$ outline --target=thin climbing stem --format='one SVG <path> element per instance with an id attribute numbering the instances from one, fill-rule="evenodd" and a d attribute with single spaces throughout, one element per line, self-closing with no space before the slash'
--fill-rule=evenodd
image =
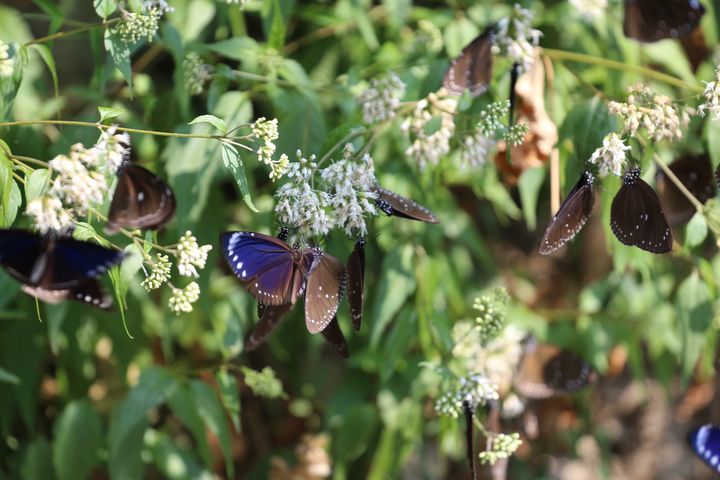
<path id="1" fill-rule="evenodd" d="M 698 212 L 702 212 L 704 207 L 702 203 L 691 193 L 672 171 L 655 153 L 652 158 L 654 162 L 682 193 L 694 207 Z"/>
<path id="2" fill-rule="evenodd" d="M 116 18 L 104 22 L 80 27 L 62 32 L 58 32 L 50 35 L 32 40 L 24 44 L 24 46 L 28 46 L 38 44 L 42 44 L 76 34 L 88 31 L 97 28 L 106 28 L 119 22 L 122 18 Z"/>
<path id="3" fill-rule="evenodd" d="M 51 125 L 70 126 L 91 127 L 106 130 L 112 126 L 91 122 L 60 120 L 27 120 L 24 121 L 0 122 L 0 127 L 28 126 L 29 125 Z M 166 137 L 183 138 L 194 138 L 220 140 L 227 138 L 220 135 L 194 134 L 189 134 L 150 130 L 113 126 L 117 131 Z"/>

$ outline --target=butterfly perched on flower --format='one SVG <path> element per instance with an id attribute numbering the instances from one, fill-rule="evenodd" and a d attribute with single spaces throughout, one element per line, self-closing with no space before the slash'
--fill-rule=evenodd
<path id="1" fill-rule="evenodd" d="M 118 171 L 118 182 L 111 201 L 105 232 L 112 234 L 123 228 L 158 229 L 163 227 L 173 218 L 176 207 L 176 202 L 174 194 L 170 186 L 158 176 L 143 167 L 126 162 Z"/>
<path id="2" fill-rule="evenodd" d="M 106 309 L 109 300 L 103 292 L 96 278 L 121 262 L 125 255 L 122 251 L 101 246 L 94 243 L 76 240 L 68 237 L 56 237 L 49 235 L 42 235 L 21 229 L 0 229 L 0 265 L 14 278 L 22 283 L 26 292 L 44 301 L 54 302 L 66 299 L 76 300 Z"/>
<path id="3" fill-rule="evenodd" d="M 553 252 L 574 238 L 584 226 L 593 210 L 595 199 L 593 187 L 594 177 L 591 172 L 585 171 L 565 199 L 557 212 L 553 217 L 543 237 L 540 248 L 540 253 L 545 255 Z"/>
<path id="4" fill-rule="evenodd" d="M 682 37 L 691 33 L 698 25 L 705 12 L 703 5 L 697 0 L 625 0 L 625 11 L 623 29 L 626 36 L 642 42 L 654 42 L 662 39 Z"/>
<path id="5" fill-rule="evenodd" d="M 713 177 L 712 165 L 708 154 L 700 155 L 685 155 L 670 163 L 668 167 L 678 180 L 703 204 L 715 195 L 716 187 Z M 672 181 L 660 169 L 656 178 L 656 184 L 660 201 L 663 209 L 666 213 L 666 217 L 670 226 L 675 227 L 685 224 L 692 218 L 696 211 L 695 207 Z"/>

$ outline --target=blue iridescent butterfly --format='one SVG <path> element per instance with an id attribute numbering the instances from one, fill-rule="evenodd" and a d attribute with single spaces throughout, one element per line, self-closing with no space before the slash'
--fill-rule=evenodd
<path id="1" fill-rule="evenodd" d="M 698 456 L 701 459 L 716 472 L 720 474 L 720 427 L 715 425 L 707 424 L 691 431 L 688 435 L 688 442 L 691 448 Z"/>
<path id="2" fill-rule="evenodd" d="M 86 302 L 96 306 L 104 307 L 107 299 L 103 298 L 101 290 L 93 280 L 121 262 L 125 255 L 122 251 L 107 248 L 93 243 L 67 238 L 58 238 L 40 235 L 32 232 L 18 229 L 0 229 L 0 265 L 14 278 L 23 284 L 27 292 L 43 300 L 49 299 L 52 295 L 43 297 L 42 292 L 55 292 L 57 299 L 67 298 Z M 69 292 L 66 296 L 62 291 Z"/>

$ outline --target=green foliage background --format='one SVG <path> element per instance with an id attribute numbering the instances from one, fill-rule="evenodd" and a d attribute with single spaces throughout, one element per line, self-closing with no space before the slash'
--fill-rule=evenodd
<path id="1" fill-rule="evenodd" d="M 273 233 L 273 184 L 253 154 L 241 157 L 252 203 L 243 202 L 242 177 L 223 167 L 220 142 L 132 133 L 136 159 L 168 179 L 178 198 L 177 218 L 158 238 L 169 244 L 190 228 L 202 243 L 215 245 L 199 281 L 203 294 L 193 313 L 176 316 L 166 309 L 168 291 L 149 295 L 140 286 L 141 272 L 128 282 L 127 336 L 118 310 L 104 314 L 76 304 L 40 305 L 40 322 L 32 299 L 20 292 L 19 285 L 0 270 L 0 477 L 36 479 L 123 478 L 196 478 L 211 475 L 264 479 L 273 454 L 289 458 L 302 432 L 328 432 L 334 478 L 450 478 L 463 472 L 463 442 L 459 422 L 439 418 L 431 411 L 436 388 L 419 363 L 447 359 L 453 322 L 472 316 L 472 298 L 493 285 L 507 285 L 514 299 L 507 321 L 582 353 L 602 374 L 608 370 L 608 351 L 619 344 L 627 348 L 630 374 L 672 383 L 705 382 L 713 373 L 720 260 L 707 228 L 670 255 L 659 257 L 620 245 L 609 232 L 609 205 L 619 182 L 605 181 L 596 215 L 605 227 L 581 235 L 560 259 L 538 259 L 537 244 L 549 217 L 547 167 L 541 170 L 542 183 L 520 180 L 520 189 L 505 186 L 491 162 L 479 171 L 460 170 L 452 154 L 435 169 L 421 170 L 403 154 L 409 142 L 396 126 L 382 127 L 371 148 L 380 184 L 428 205 L 443 221 L 438 227 L 382 217 L 374 221 L 367 252 L 366 317 L 360 335 L 352 333 L 345 307 L 338 318 L 349 340 L 351 357 L 344 362 L 317 336 L 308 335 L 297 310 L 257 353 L 243 354 L 243 340 L 256 318 L 254 301 L 222 266 L 217 245 L 218 233 L 232 228 Z M 213 126 L 188 123 L 198 115 L 214 114 L 231 127 L 263 116 L 280 120 L 279 152 L 322 155 L 363 122 L 355 99 L 370 79 L 394 70 L 407 85 L 405 100 L 414 101 L 437 89 L 449 60 L 487 25 L 510 13 L 510 2 L 411 2 L 407 0 L 251 1 L 245 9 L 212 0 L 176 0 L 152 42 L 142 42 L 124 57 L 102 27 L 29 47 L 33 39 L 100 21 L 89 1 L 37 1 L 0 4 L 0 40 L 22 44 L 22 72 L 1 85 L 4 120 L 99 120 L 98 107 L 117 108 L 121 115 L 111 120 L 127 127 L 164 132 L 210 134 Z M 708 2 L 701 29 L 713 53 L 694 73 L 678 41 L 641 46 L 623 37 L 619 3 L 593 24 L 582 23 L 567 1 L 523 2 L 535 11 L 544 47 L 578 52 L 631 65 L 648 65 L 702 88 L 700 81 L 714 78 L 720 13 Z M 563 192 L 567 191 L 592 152 L 617 125 L 605 108 L 605 99 L 623 99 L 626 86 L 648 78 L 598 63 L 556 62 L 547 109 L 558 126 Z M 78 142 L 94 144 L 98 130 L 81 126 L 25 125 L 0 128 L 0 137 L 14 154 L 48 160 Z M 682 143 L 655 150 L 667 161 L 681 152 L 708 151 L 715 165 L 720 161 L 719 123 L 694 119 Z M 22 210 L 25 192 L 6 168 L 2 170 L 1 225 L 27 226 Z M 260 399 L 245 386 L 239 366 L 275 369 L 288 397 Z M 188 95 L 181 65 L 186 52 L 196 52 L 216 70 L 203 95 Z M 507 94 L 509 64 L 498 58 L 491 93 L 460 108 L 468 114 Z M 445 49 L 433 53 L 416 29 L 418 20 L 429 20 L 441 31 Z M 586 395 L 576 399 L 581 415 L 575 429 L 564 433 L 569 441 L 593 430 Z M 346 259 L 355 241 L 335 232 L 324 249 Z M 676 99 L 693 99 L 696 93 L 655 81 L 652 86 Z M 520 463 L 513 478 L 539 478 L 540 472 Z M 647 179 L 654 170 L 646 154 Z"/>

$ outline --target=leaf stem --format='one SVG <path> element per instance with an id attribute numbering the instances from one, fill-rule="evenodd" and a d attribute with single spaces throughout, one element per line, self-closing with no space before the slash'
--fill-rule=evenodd
<path id="1" fill-rule="evenodd" d="M 682 193 L 698 212 L 703 213 L 703 205 L 685 186 L 665 163 L 655 154 L 653 154 L 653 162 L 660 167 L 664 173 Z"/>
<path id="2" fill-rule="evenodd" d="M 0 122 L 0 127 L 26 126 L 31 125 L 51 125 L 72 126 L 91 127 L 108 130 L 112 126 L 91 122 L 60 120 L 26 120 L 24 121 Z M 157 136 L 181 138 L 194 138 L 220 140 L 226 138 L 220 135 L 188 134 L 131 128 L 115 126 L 116 131 L 132 133 L 145 134 Z"/>
<path id="3" fill-rule="evenodd" d="M 97 28 L 105 28 L 119 22 L 122 18 L 116 18 L 101 23 L 82 26 L 74 29 L 56 33 L 43 37 L 32 40 L 24 44 L 24 46 L 28 46 L 36 44 L 41 44 L 76 34 L 91 30 Z"/>
<path id="4" fill-rule="evenodd" d="M 649 68 L 632 65 L 606 58 L 598 57 L 580 53 L 561 50 L 542 48 L 541 53 L 552 59 L 559 60 L 566 60 L 583 63 L 604 66 L 613 69 L 632 73 L 636 73 L 673 86 L 700 94 L 705 90 L 701 85 L 688 82 L 679 78 Z"/>

